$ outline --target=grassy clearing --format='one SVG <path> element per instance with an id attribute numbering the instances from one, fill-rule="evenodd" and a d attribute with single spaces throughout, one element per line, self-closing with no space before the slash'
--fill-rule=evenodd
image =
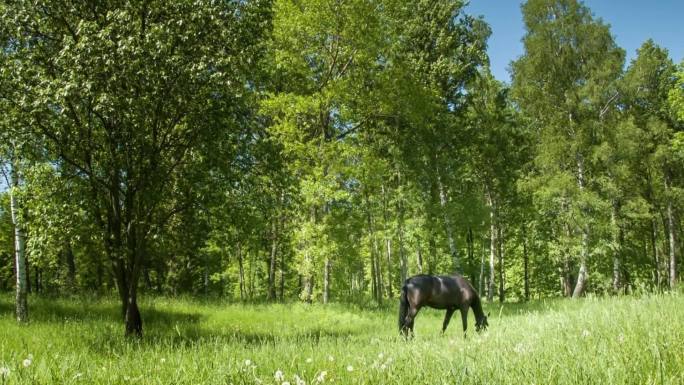
<path id="1" fill-rule="evenodd" d="M 680 295 L 537 302 L 525 305 L 490 305 L 490 330 L 481 334 L 471 333 L 465 341 L 460 335 L 460 318 L 455 316 L 445 336 L 439 334 L 443 312 L 433 310 L 421 311 L 416 322 L 416 338 L 408 343 L 397 336 L 396 309 L 366 310 L 340 305 L 277 304 L 273 305 L 226 305 L 149 297 L 142 305 L 145 333 L 143 341 L 127 341 L 122 337 L 123 327 L 117 317 L 119 309 L 114 299 L 97 301 L 31 298 L 31 325 L 19 326 L 13 321 L 11 296 L 0 296 L 0 384 L 281 384 L 286 381 L 295 385 L 298 378 L 307 383 L 373 384 L 684 384 L 684 298 Z M 280 370 L 285 378 L 276 382 L 274 374 Z M 474 328 L 472 312 L 469 327 Z M 30 356 L 30 366 L 23 365 Z"/>

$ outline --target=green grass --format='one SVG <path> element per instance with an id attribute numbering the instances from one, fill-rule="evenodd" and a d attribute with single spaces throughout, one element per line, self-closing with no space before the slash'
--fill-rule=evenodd
<path id="1" fill-rule="evenodd" d="M 416 322 L 416 337 L 408 342 L 397 336 L 396 309 L 366 310 L 337 304 L 328 306 L 299 304 L 251 305 L 226 305 L 162 298 L 146 298 L 141 305 L 146 336 L 139 342 L 122 338 L 123 327 L 118 318 L 119 307 L 114 300 L 79 300 L 31 298 L 31 324 L 23 326 L 14 323 L 12 297 L 3 294 L 0 298 L 0 374 L 7 367 L 10 376 L 0 376 L 0 384 L 282 384 L 274 379 L 274 372 L 281 370 L 289 384 L 296 385 L 295 375 L 312 385 L 323 370 L 327 372 L 324 383 L 343 384 L 684 384 L 684 296 L 672 295 L 536 302 L 525 305 L 489 305 L 491 329 L 479 335 L 472 330 L 465 341 L 460 334 L 460 317 L 456 314 L 445 336 L 439 335 L 443 312 L 434 310 L 421 311 Z M 30 356 L 32 360 L 28 368 L 22 363 Z M 470 312 L 470 328 L 474 330 L 473 317 Z"/>

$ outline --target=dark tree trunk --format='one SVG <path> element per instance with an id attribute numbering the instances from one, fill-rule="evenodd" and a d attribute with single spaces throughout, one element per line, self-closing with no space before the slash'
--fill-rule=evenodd
<path id="1" fill-rule="evenodd" d="M 76 268 L 75 264 L 75 260 L 73 250 L 71 244 L 71 242 L 67 241 L 65 247 L 65 260 L 67 268 L 67 283 L 69 288 L 73 289 L 75 285 Z"/>

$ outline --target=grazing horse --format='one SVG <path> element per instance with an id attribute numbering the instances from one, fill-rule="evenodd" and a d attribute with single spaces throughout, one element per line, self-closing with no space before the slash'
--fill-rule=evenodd
<path id="1" fill-rule="evenodd" d="M 487 318 L 482 309 L 480 297 L 469 281 L 460 275 L 455 274 L 447 276 L 418 275 L 408 278 L 402 288 L 399 315 L 399 329 L 403 335 L 413 334 L 414 320 L 421 307 L 426 306 L 438 309 L 446 309 L 446 314 L 443 322 L 442 333 L 444 333 L 455 310 L 459 308 L 462 318 L 464 336 L 467 328 L 467 317 L 469 306 L 473 309 L 476 319 L 476 328 L 478 332 L 487 328 L 488 324 Z"/>

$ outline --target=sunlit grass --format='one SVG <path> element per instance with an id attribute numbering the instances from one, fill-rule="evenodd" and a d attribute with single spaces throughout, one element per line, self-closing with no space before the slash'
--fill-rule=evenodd
<path id="1" fill-rule="evenodd" d="M 461 334 L 460 317 L 454 317 L 445 337 L 440 334 L 443 311 L 421 311 L 416 322 L 416 337 L 408 342 L 398 336 L 396 308 L 366 310 L 340 304 L 326 306 L 295 303 L 266 305 L 220 304 L 162 298 L 146 298 L 142 303 L 145 337 L 138 342 L 124 339 L 116 300 L 76 300 L 31 298 L 31 324 L 26 326 L 17 325 L 13 318 L 11 296 L 0 296 L 0 383 L 51 384 L 256 384 L 307 383 L 374 384 L 684 384 L 684 297 L 675 295 L 536 302 L 524 305 L 489 305 L 485 310 L 491 312 L 489 330 L 479 335 L 472 330 L 464 341 Z M 469 327 L 474 328 L 472 312 Z"/>

